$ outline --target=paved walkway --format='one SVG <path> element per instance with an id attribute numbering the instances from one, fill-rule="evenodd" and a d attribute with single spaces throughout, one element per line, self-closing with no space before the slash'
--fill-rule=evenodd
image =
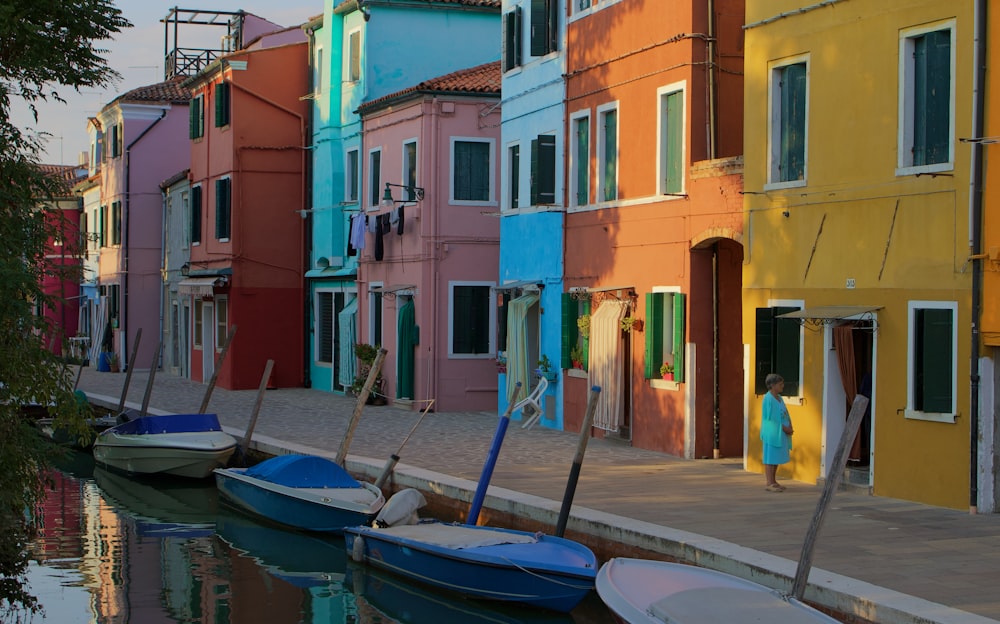
<path id="1" fill-rule="evenodd" d="M 788 490 L 780 494 L 765 492 L 762 475 L 742 471 L 742 460 L 685 460 L 604 440 L 590 439 L 575 495 L 570 529 L 594 534 L 627 548 L 644 548 L 755 578 L 762 583 L 789 588 L 821 487 L 787 481 Z M 807 599 L 872 622 L 986 623 L 1000 620 L 1000 514 L 981 515 L 849 492 L 837 492 L 828 511 L 814 553 Z M 419 412 L 392 407 L 366 406 L 348 449 L 350 464 L 366 464 L 375 475 L 405 439 L 397 474 L 416 476 L 440 485 L 474 489 L 497 427 L 496 413 L 428 413 L 415 429 Z M 501 499 L 526 514 L 544 513 L 556 518 L 580 435 L 535 427 L 527 431 L 511 422 L 492 478 L 487 507 Z M 267 390 L 252 439 L 288 449 L 335 453 L 345 437 L 356 400 L 308 389 Z M 158 372 L 150 396 L 149 408 L 178 413 L 198 411 L 207 386 Z M 247 429 L 257 391 L 228 391 L 216 388 L 207 411 L 217 413 L 225 427 L 240 438 Z M 90 368 L 84 370 L 78 387 L 90 396 L 117 404 L 126 374 L 100 373 Z M 148 374 L 135 371 L 126 400 L 140 406 L 146 391 Z"/>

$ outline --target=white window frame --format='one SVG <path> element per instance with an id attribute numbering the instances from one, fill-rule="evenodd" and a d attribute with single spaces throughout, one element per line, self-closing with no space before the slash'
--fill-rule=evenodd
<path id="1" fill-rule="evenodd" d="M 623 0 L 567 0 L 570 6 L 571 12 L 570 21 L 581 18 L 609 7 L 622 1 Z M 587 4 L 587 6 L 582 6 L 582 4 Z"/>
<path id="2" fill-rule="evenodd" d="M 190 248 L 191 244 L 191 220 L 190 207 L 191 209 L 190 198 L 191 194 L 190 189 L 185 189 L 180 192 L 182 240 L 181 250 L 186 250 Z"/>
<path id="3" fill-rule="evenodd" d="M 957 416 L 958 387 L 957 383 L 958 367 L 958 327 L 959 323 L 958 314 L 958 304 L 954 301 L 937 301 L 915 300 L 908 302 L 907 311 L 907 405 L 903 415 L 908 419 L 948 423 L 954 423 Z M 915 402 L 914 395 L 916 388 L 916 354 L 912 348 L 915 343 L 916 318 L 916 311 L 923 309 L 944 309 L 952 311 L 952 341 L 951 368 L 952 372 L 951 387 L 952 404 L 950 413 L 943 413 L 919 411 L 914 408 Z"/>
<path id="4" fill-rule="evenodd" d="M 367 182 L 364 189 L 365 197 L 365 204 L 369 210 L 377 210 L 380 204 L 381 198 L 379 191 L 383 185 L 381 174 L 382 160 L 382 146 L 372 148 L 368 152 L 368 164 L 367 168 L 368 174 L 366 178 Z M 377 152 L 379 156 L 379 171 L 373 172 L 373 157 Z M 376 193 L 374 197 L 370 195 L 372 192 Z M 377 182 L 376 180 L 375 175 L 377 175 Z"/>
<path id="5" fill-rule="evenodd" d="M 568 155 L 569 179 L 569 206 L 580 208 L 595 203 L 591 195 L 592 183 L 589 154 L 593 144 L 593 126 L 589 107 L 570 114 L 570 135 L 569 139 L 570 147 Z M 578 204 L 578 170 L 581 165 L 577 159 L 579 142 L 576 130 L 578 122 L 586 118 L 588 133 L 588 157 L 586 163 L 582 164 L 586 169 L 588 204 Z M 574 4 L 577 0 L 571 0 Z"/>
<path id="6" fill-rule="evenodd" d="M 621 113 L 618 100 L 601 105 L 596 108 L 596 118 L 597 122 L 595 127 L 597 150 L 597 169 L 595 173 L 597 178 L 596 195 L 592 204 L 604 204 L 616 202 L 620 199 L 620 179 L 621 163 L 620 156 Z M 606 161 L 606 145 L 604 128 L 604 117 L 611 111 L 615 111 L 617 115 L 616 125 L 615 176 L 615 197 L 609 200 L 605 200 L 605 179 L 604 172 Z"/>
<path id="7" fill-rule="evenodd" d="M 521 165 L 522 156 L 521 151 L 521 144 L 518 140 L 507 144 L 502 165 L 504 169 L 503 178 L 505 181 L 505 186 L 502 192 L 503 198 L 503 204 L 500 211 L 511 211 L 520 209 L 521 187 L 521 183 L 523 167 Z M 515 148 L 518 153 L 518 162 L 516 170 L 512 164 L 511 154 Z M 517 175 L 517 185 L 514 184 L 514 175 Z M 517 200 L 516 203 L 512 203 L 515 196 Z"/>
<path id="8" fill-rule="evenodd" d="M 215 312 L 215 351 L 220 353 L 228 336 L 229 326 L 229 317 L 228 296 L 216 296 L 215 299 L 216 304 L 214 308 Z M 225 316 L 225 325 L 222 324 L 222 316 Z"/>
<path id="9" fill-rule="evenodd" d="M 324 91 L 324 48 L 321 46 L 317 46 L 315 50 L 313 70 L 313 90 L 314 96 L 318 97 L 322 95 Z"/>
<path id="10" fill-rule="evenodd" d="M 953 170 L 955 165 L 956 83 L 956 21 L 952 19 L 901 30 L 899 34 L 898 99 L 897 162 L 896 175 L 901 176 L 948 171 Z M 950 56 L 949 139 L 949 156 L 947 162 L 917 166 L 913 165 L 912 149 L 914 142 L 913 131 L 914 119 L 914 75 L 913 42 L 916 37 L 939 30 L 949 30 L 951 39 Z"/>
<path id="11" fill-rule="evenodd" d="M 343 69 L 343 73 L 344 81 L 348 83 L 355 83 L 361 81 L 363 70 L 361 60 L 364 43 L 364 38 L 360 27 L 346 33 L 343 40 L 344 41 L 345 49 L 343 57 L 345 65 Z M 358 38 L 358 76 L 353 76 L 351 70 L 353 63 L 353 59 L 351 47 L 351 37 L 357 33 Z"/>
<path id="12" fill-rule="evenodd" d="M 769 63 L 768 72 L 768 112 L 767 145 L 768 160 L 767 165 L 767 183 L 763 186 L 766 190 L 801 187 L 806 186 L 808 180 L 809 160 L 809 130 L 810 108 L 811 55 L 807 53 Z M 804 145 L 803 176 L 801 180 L 779 181 L 779 166 L 781 159 L 781 94 L 779 73 L 787 67 L 803 63 L 806 67 L 806 79 Z"/>
<path id="13" fill-rule="evenodd" d="M 420 169 L 419 164 L 420 148 L 417 136 L 403 140 L 401 148 L 401 165 L 400 178 L 401 184 L 405 187 L 409 184 L 408 175 L 409 156 L 407 150 L 407 145 L 414 145 L 414 176 L 413 185 L 416 187 L 420 186 Z M 406 190 L 401 188 L 401 199 L 407 199 Z M 414 197 L 407 201 L 415 201 Z"/>
<path id="14" fill-rule="evenodd" d="M 450 203 L 454 205 L 481 206 L 496 206 L 496 142 L 494 138 L 451 136 L 449 147 L 449 183 L 448 190 Z M 455 160 L 455 146 L 457 142 L 480 143 L 485 143 L 489 145 L 489 159 L 487 164 L 489 173 L 489 183 L 488 198 L 484 200 L 457 200 L 454 196 L 455 173 L 456 169 Z"/>
<path id="15" fill-rule="evenodd" d="M 455 317 L 455 287 L 478 286 L 485 286 L 490 288 L 488 298 L 489 319 L 487 328 L 495 328 L 497 324 L 497 305 L 489 305 L 493 300 L 493 296 L 497 283 L 493 281 L 448 281 L 448 359 L 466 359 L 475 360 L 494 359 L 497 347 L 497 340 L 496 331 L 489 331 L 489 347 L 486 353 L 478 354 L 454 353 L 453 348 Z"/>
<path id="16" fill-rule="evenodd" d="M 657 131 L 658 143 L 656 155 L 657 181 L 657 194 L 661 196 L 667 196 L 666 199 L 677 199 L 686 193 L 687 176 L 685 175 L 687 158 L 687 139 L 688 105 L 686 94 L 687 81 L 680 81 L 658 88 L 657 93 Z M 682 113 L 682 118 L 680 126 L 682 135 L 680 141 L 681 182 L 680 190 L 668 193 L 665 183 L 666 178 L 668 138 L 665 116 L 665 109 L 667 97 L 680 92 L 683 104 Z"/>

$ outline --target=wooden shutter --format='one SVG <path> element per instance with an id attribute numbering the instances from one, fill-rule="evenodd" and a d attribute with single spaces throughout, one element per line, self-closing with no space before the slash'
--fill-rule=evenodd
<path id="1" fill-rule="evenodd" d="M 503 71 L 505 72 L 521 65 L 522 61 L 521 10 L 519 6 L 505 14 L 503 22 L 504 35 L 503 36 L 503 49 L 502 53 L 503 63 Z"/>
<path id="2" fill-rule="evenodd" d="M 664 115 L 665 119 L 666 136 L 664 140 L 665 176 L 663 187 L 665 193 L 681 193 L 683 186 L 683 171 L 682 164 L 684 127 L 682 123 L 683 117 L 683 92 L 674 92 L 666 96 Z"/>
<path id="3" fill-rule="evenodd" d="M 360 80 L 360 32 L 351 32 L 349 39 L 349 80 L 353 82 Z"/>
<path id="4" fill-rule="evenodd" d="M 952 359 L 953 347 L 952 343 L 953 329 L 952 311 L 948 309 L 929 309 L 917 309 L 915 315 L 917 345 L 915 347 L 916 355 L 915 406 L 919 411 L 939 413 L 952 413 L 952 381 L 954 373 L 952 369 Z"/>
<path id="5" fill-rule="evenodd" d="M 108 209 L 106 205 L 100 207 L 99 237 L 99 247 L 105 247 L 107 239 L 106 237 L 107 229 Z"/>
<path id="6" fill-rule="evenodd" d="M 604 139 L 603 161 L 603 201 L 611 201 L 617 199 L 617 110 L 610 110 L 602 115 Z"/>
<path id="7" fill-rule="evenodd" d="M 927 33 L 914 39 L 914 73 L 913 96 L 914 119 L 913 136 L 913 166 L 947 162 L 949 158 L 951 80 L 951 40 L 950 29 Z"/>
<path id="8" fill-rule="evenodd" d="M 231 180 L 227 178 L 216 181 L 216 198 L 215 225 L 216 223 L 215 234 L 217 239 L 224 239 L 230 237 L 231 222 Z"/>
<path id="9" fill-rule="evenodd" d="M 806 117 L 805 119 L 806 87 L 806 63 L 798 63 L 783 68 L 780 84 L 781 94 L 781 147 L 779 167 L 779 181 L 794 181 L 804 179 Z"/>
<path id="10" fill-rule="evenodd" d="M 515 145 L 510 147 L 509 155 L 510 185 L 510 202 L 509 207 L 515 209 L 519 207 L 519 200 L 520 180 L 519 176 L 520 170 L 520 145 Z"/>
<path id="11" fill-rule="evenodd" d="M 498 312 L 497 349 L 506 351 L 508 327 L 507 320 L 508 305 L 511 299 L 511 295 L 510 291 L 502 291 L 498 293 L 497 306 L 498 304 Z"/>
<path id="12" fill-rule="evenodd" d="M 555 203 L 555 135 L 539 135 L 531 144 L 531 205 L 550 205 Z"/>
<path id="13" fill-rule="evenodd" d="M 645 351 L 644 358 L 645 362 L 644 375 L 645 379 L 654 379 L 660 377 L 659 369 L 662 363 L 661 358 L 663 350 L 663 322 L 665 293 L 647 293 L 645 297 L 646 309 L 646 319 L 644 332 L 645 340 Z"/>
<path id="14" fill-rule="evenodd" d="M 215 85 L 215 127 L 222 127 L 230 123 L 230 84 L 224 81 Z"/>
<path id="15" fill-rule="evenodd" d="M 201 239 L 202 203 L 202 186 L 196 186 L 191 188 L 191 204 L 190 239 L 192 243 L 200 243 Z"/>
<path id="16" fill-rule="evenodd" d="M 547 0 L 531 0 L 530 19 L 531 19 L 530 30 L 530 54 L 533 56 L 543 56 L 551 51 L 548 44 L 549 38 L 549 17 L 550 11 Z"/>
<path id="17" fill-rule="evenodd" d="M 333 359 L 333 331 L 334 327 L 333 318 L 333 293 L 329 292 L 320 292 L 316 294 L 318 298 L 317 323 L 317 338 L 318 342 L 317 349 L 317 361 L 327 363 L 332 363 Z"/>
<path id="18" fill-rule="evenodd" d="M 681 293 L 672 294 L 673 312 L 673 348 L 674 380 L 678 382 L 684 382 L 685 332 L 685 295 Z"/>
<path id="19" fill-rule="evenodd" d="M 570 356 L 571 350 L 576 346 L 579 336 L 576 322 L 578 317 L 578 306 L 576 301 L 570 293 L 562 293 L 561 298 L 561 341 L 560 366 L 565 369 L 572 368 L 572 360 Z"/>
<path id="20" fill-rule="evenodd" d="M 755 394 L 762 395 L 766 393 L 767 389 L 765 381 L 766 377 L 773 369 L 774 329 L 774 308 L 757 308 L 755 326 L 755 347 L 754 382 Z"/>
<path id="21" fill-rule="evenodd" d="M 799 392 L 800 346 L 801 326 L 797 319 L 785 319 L 775 318 L 773 361 L 773 368 L 771 372 L 776 372 L 783 377 L 785 383 L 782 396 L 797 396 Z M 775 307 L 774 312 L 775 317 L 786 313 L 801 310 L 797 307 Z"/>
<path id="22" fill-rule="evenodd" d="M 589 117 L 584 117 L 576 120 L 576 152 L 575 156 L 576 176 L 576 205 L 585 207 L 589 202 L 589 167 L 590 163 L 589 154 Z"/>
<path id="23" fill-rule="evenodd" d="M 197 112 L 198 98 L 192 98 L 189 103 L 189 139 L 195 139 L 199 137 L 197 130 L 198 125 Z"/>

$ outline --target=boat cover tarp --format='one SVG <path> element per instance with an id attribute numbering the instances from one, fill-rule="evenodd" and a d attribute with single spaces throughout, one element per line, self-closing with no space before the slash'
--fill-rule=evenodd
<path id="1" fill-rule="evenodd" d="M 289 454 L 272 458 L 245 470 L 245 475 L 275 484 L 299 488 L 359 488 L 364 487 L 338 464 L 323 457 L 306 455 Z"/>
<path id="2" fill-rule="evenodd" d="M 532 534 L 489 530 L 489 527 L 479 528 L 456 524 L 427 523 L 415 525 L 402 525 L 380 529 L 376 533 L 385 533 L 396 537 L 419 541 L 419 542 L 453 549 L 469 549 L 504 544 L 537 543 L 539 538 Z"/>
<path id="3" fill-rule="evenodd" d="M 216 414 L 174 414 L 172 415 L 160 415 L 140 417 L 114 427 L 115 432 L 125 435 L 137 435 L 192 432 L 223 431 Z"/>

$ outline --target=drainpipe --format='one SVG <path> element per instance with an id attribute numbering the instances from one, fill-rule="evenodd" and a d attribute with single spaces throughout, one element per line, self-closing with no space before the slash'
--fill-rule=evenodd
<path id="1" fill-rule="evenodd" d="M 706 49 L 707 57 L 706 61 L 708 113 L 707 126 L 707 150 L 708 160 L 716 159 L 716 134 L 717 130 L 716 115 L 716 69 L 715 65 L 716 49 L 715 14 L 715 0 L 708 0 L 708 21 L 706 43 Z"/>
<path id="2" fill-rule="evenodd" d="M 428 236 L 432 242 L 430 255 L 431 263 L 431 274 L 433 278 L 432 299 L 432 306 L 436 310 L 439 294 L 441 290 L 439 269 L 438 228 L 437 210 L 432 208 L 428 211 L 428 205 L 432 206 L 436 196 L 435 190 L 436 184 L 424 185 L 430 188 L 430 199 L 425 198 L 421 205 L 422 223 L 428 223 L 427 215 L 429 211 L 429 226 Z M 428 369 L 428 382 L 431 388 L 430 398 L 438 398 L 439 383 L 438 378 L 437 347 L 439 343 L 438 324 L 438 314 L 433 314 L 431 319 L 432 329 L 430 333 L 434 338 L 429 346 Z M 434 167 L 438 161 L 440 133 L 440 104 L 436 95 L 432 100 L 431 111 L 430 147 L 431 152 L 427 161 Z"/>
<path id="3" fill-rule="evenodd" d="M 979 360 L 980 356 L 980 321 L 982 274 L 982 261 L 980 254 L 982 243 L 982 186 L 983 172 L 982 143 L 974 140 L 972 147 L 970 211 L 970 227 L 972 270 L 970 382 L 970 514 L 976 514 L 978 504 L 979 406 L 980 378 Z M 984 131 L 984 120 L 987 22 L 986 17 L 986 0 L 976 0 L 974 10 L 975 32 L 974 62 L 973 137 L 982 138 Z"/>
<path id="4" fill-rule="evenodd" d="M 303 227 L 303 336 L 302 340 L 303 384 L 304 388 L 311 388 L 311 361 L 309 344 L 311 346 L 311 325 L 312 295 L 310 283 L 305 274 L 311 267 L 313 219 L 312 214 L 312 184 L 315 153 L 313 144 L 313 119 L 316 107 L 315 100 L 310 100 L 309 108 L 304 120 L 303 150 L 303 207 L 305 217 Z M 315 56 L 315 36 L 312 28 L 304 28 L 309 39 L 308 50 L 310 67 Z M 307 93 L 315 93 L 314 72 L 309 70 L 307 82 Z M 331 390 L 335 387 L 331 381 Z"/>
<path id="5" fill-rule="evenodd" d="M 125 160 L 125 204 L 123 210 L 122 239 L 122 247 L 125 252 L 119 261 L 122 268 L 123 284 L 120 285 L 121 295 L 120 308 L 122 312 L 122 330 L 121 347 L 123 356 L 128 353 L 128 333 L 129 329 L 128 318 L 128 285 L 130 280 L 128 271 L 129 259 L 129 235 L 131 216 L 130 200 L 131 196 L 131 165 L 130 161 L 131 149 L 140 141 L 161 121 L 165 118 L 168 109 L 164 109 L 159 117 L 148 126 L 126 147 L 124 156 Z M 127 361 L 122 357 L 125 366 L 131 370 L 133 363 Z M 159 305 L 162 309 L 162 300 Z"/>

